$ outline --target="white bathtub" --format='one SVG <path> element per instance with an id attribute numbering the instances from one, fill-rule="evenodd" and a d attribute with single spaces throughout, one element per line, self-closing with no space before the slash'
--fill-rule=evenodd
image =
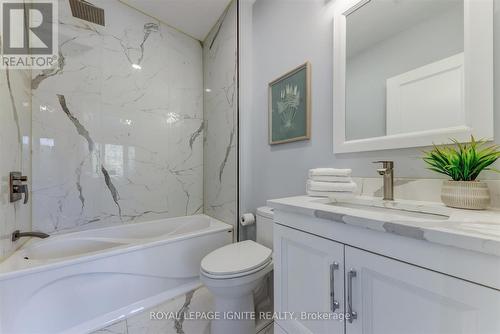
<path id="1" fill-rule="evenodd" d="M 232 242 L 232 226 L 202 215 L 193 216 L 96 229 L 54 236 L 43 240 L 33 239 L 0 265 L 0 333 L 11 334 L 41 333 L 45 334 L 68 333 L 86 333 L 99 329 L 112 322 L 129 316 L 200 286 L 198 276 L 201 259 L 213 250 Z"/>

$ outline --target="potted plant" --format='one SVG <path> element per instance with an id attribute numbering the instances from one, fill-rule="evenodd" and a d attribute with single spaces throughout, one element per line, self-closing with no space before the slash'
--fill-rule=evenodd
<path id="1" fill-rule="evenodd" d="M 434 145 L 432 150 L 425 153 L 423 160 L 429 165 L 428 169 L 448 176 L 452 179 L 444 181 L 442 189 L 441 198 L 444 204 L 450 207 L 479 210 L 486 209 L 490 203 L 490 195 L 487 183 L 478 181 L 477 178 L 483 170 L 491 170 L 499 173 L 497 169 L 490 167 L 500 156 L 499 145 L 486 145 L 486 141 L 482 140 L 477 141 L 472 136 L 470 144 L 461 144 L 456 140 L 452 140 L 455 146 L 443 146 L 439 147 Z"/>

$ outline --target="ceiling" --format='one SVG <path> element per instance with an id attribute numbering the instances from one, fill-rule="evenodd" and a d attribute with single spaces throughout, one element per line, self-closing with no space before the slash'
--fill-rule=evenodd
<path id="1" fill-rule="evenodd" d="M 120 0 L 123 2 L 173 27 L 201 41 L 203 41 L 224 11 L 231 0 Z"/>

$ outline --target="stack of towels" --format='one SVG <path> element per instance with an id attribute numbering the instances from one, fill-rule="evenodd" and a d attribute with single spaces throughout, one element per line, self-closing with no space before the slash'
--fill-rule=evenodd
<path id="1" fill-rule="evenodd" d="M 309 196 L 319 197 L 342 196 L 346 196 L 353 195 L 357 188 L 356 184 L 351 177 L 352 169 L 319 168 L 309 170 L 309 177 L 307 184 L 306 191 Z"/>

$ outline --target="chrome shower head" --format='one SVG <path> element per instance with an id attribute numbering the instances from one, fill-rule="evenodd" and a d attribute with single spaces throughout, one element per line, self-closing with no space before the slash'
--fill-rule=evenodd
<path id="1" fill-rule="evenodd" d="M 72 13 L 73 16 L 80 19 L 93 23 L 103 26 L 105 26 L 105 20 L 104 9 L 98 7 L 84 0 L 69 0 Z"/>

